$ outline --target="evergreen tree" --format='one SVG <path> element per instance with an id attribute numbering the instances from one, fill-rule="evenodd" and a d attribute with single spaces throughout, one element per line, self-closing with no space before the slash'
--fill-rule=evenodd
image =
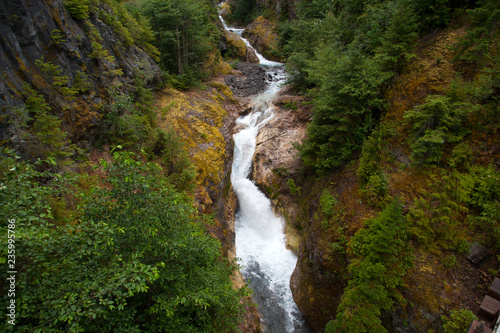
<path id="1" fill-rule="evenodd" d="M 200 79 L 204 73 L 200 69 L 211 51 L 215 50 L 218 39 L 218 31 L 212 18 L 213 8 L 207 1 L 185 0 L 152 0 L 144 3 L 141 11 L 149 20 L 156 37 L 156 44 L 161 53 L 160 58 L 163 69 L 179 76 L 181 86 L 190 85 L 193 79 Z"/>
<path id="2" fill-rule="evenodd" d="M 413 267 L 413 256 L 407 233 L 406 223 L 401 211 L 402 207 L 398 201 L 392 201 L 376 218 L 365 220 L 365 227 L 357 232 L 349 243 L 353 258 L 348 268 L 350 275 L 349 282 L 342 297 L 335 320 L 328 323 L 325 332 L 330 333 L 357 333 L 388 332 L 382 325 L 380 317 L 382 313 L 392 307 L 393 299 L 397 297 L 396 288 L 403 284 L 403 277 L 407 269 Z"/>

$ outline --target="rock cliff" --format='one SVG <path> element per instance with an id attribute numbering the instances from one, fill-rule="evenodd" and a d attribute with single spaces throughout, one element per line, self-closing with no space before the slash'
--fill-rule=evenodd
<path id="1" fill-rule="evenodd" d="M 0 106 L 4 115 L 9 107 L 25 105 L 21 95 L 25 88 L 23 84 L 27 83 L 47 97 L 53 113 L 64 119 L 65 129 L 75 141 L 80 140 L 92 141 L 98 130 L 99 120 L 102 116 L 102 106 L 109 98 L 108 88 L 112 88 L 119 92 L 128 93 L 132 92 L 132 84 L 135 77 L 140 74 L 150 87 L 159 81 L 161 71 L 155 62 L 146 52 L 134 45 L 126 46 L 119 35 L 98 17 L 97 12 L 106 12 L 111 9 L 102 4 L 85 19 L 75 20 L 65 7 L 62 0 L 19 0 L 19 1 L 0 1 Z M 4 117 L 0 122 L 0 140 L 8 139 L 14 134 Z M 68 89 L 55 89 L 54 76 L 66 80 L 59 88 L 69 88 L 72 93 L 68 97 Z"/>

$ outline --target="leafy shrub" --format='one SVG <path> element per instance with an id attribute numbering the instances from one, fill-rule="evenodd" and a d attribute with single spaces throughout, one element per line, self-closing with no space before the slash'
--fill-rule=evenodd
<path id="1" fill-rule="evenodd" d="M 464 238 L 463 230 L 460 228 L 461 222 L 459 218 L 461 214 L 467 212 L 467 208 L 461 205 L 451 198 L 449 192 L 444 188 L 444 182 L 436 177 L 431 177 L 429 184 L 431 191 L 423 191 L 423 197 L 416 199 L 407 216 L 410 234 L 423 246 L 432 250 L 436 250 L 440 247 L 446 249 L 457 249 L 462 245 Z"/>
<path id="2" fill-rule="evenodd" d="M 79 151 L 75 145 L 71 143 L 66 132 L 61 129 L 62 125 L 61 119 L 49 113 L 51 109 L 48 105 L 43 97 L 33 89 L 26 85 L 22 94 L 25 99 L 25 105 L 28 112 L 34 115 L 34 123 L 30 127 L 29 132 L 31 138 L 24 147 L 27 152 L 34 157 L 51 161 L 51 164 L 61 167 L 73 163 L 71 158 Z"/>
<path id="3" fill-rule="evenodd" d="M 287 185 L 289 189 L 291 194 L 294 195 L 300 194 L 301 188 L 302 187 L 297 187 L 294 180 L 291 178 L 287 180 Z"/>
<path id="4" fill-rule="evenodd" d="M 235 21 L 239 22 L 245 25 L 253 21 L 259 14 L 259 6 L 255 0 L 236 0 L 231 2 L 231 19 Z"/>
<path id="5" fill-rule="evenodd" d="M 338 167 L 347 161 L 355 151 L 359 149 L 365 137 L 375 125 L 375 113 L 380 111 L 384 108 L 383 99 L 380 88 L 388 77 L 385 73 L 381 72 L 373 59 L 362 54 L 355 46 L 346 51 L 336 44 L 329 44 L 318 50 L 309 72 L 311 78 L 318 82 L 320 87 L 314 101 L 314 112 L 312 121 L 308 127 L 308 135 L 300 148 L 300 154 L 305 164 L 314 168 L 319 171 L 325 171 Z"/>
<path id="6" fill-rule="evenodd" d="M 187 191 L 191 190 L 195 187 L 196 169 L 189 158 L 189 156 L 179 136 L 170 128 L 159 131 L 153 150 L 154 154 L 161 157 L 162 161 L 161 163 L 165 170 L 170 180 L 178 189 Z"/>
<path id="7" fill-rule="evenodd" d="M 320 210 L 323 215 L 328 219 L 329 218 L 334 214 L 336 207 L 339 203 L 337 199 L 326 189 L 325 189 L 322 193 L 320 197 Z"/>
<path id="8" fill-rule="evenodd" d="M 469 327 L 471 323 L 477 317 L 470 310 L 464 309 L 457 310 L 452 310 L 449 316 L 442 316 L 443 325 L 444 333 L 466 332 Z"/>
<path id="9" fill-rule="evenodd" d="M 486 203 L 483 205 L 481 214 L 478 216 L 471 216 L 471 222 L 477 229 L 482 231 L 485 239 L 488 245 L 500 251 L 500 201 L 492 201 Z"/>
<path id="10" fill-rule="evenodd" d="M 141 3 L 141 13 L 148 18 L 156 38 L 156 45 L 160 52 L 160 64 L 165 71 L 177 75 L 176 80 L 182 85 L 188 87 L 202 80 L 208 71 L 201 70 L 208 56 L 216 50 L 219 37 L 219 33 L 214 23 L 214 7 L 208 1 L 182 0 L 154 0 Z"/>
<path id="11" fill-rule="evenodd" d="M 471 17 L 471 26 L 467 31 L 466 35 L 460 38 L 459 42 L 455 45 L 456 59 L 479 66 L 483 66 L 492 60 L 489 55 L 491 51 L 496 52 L 491 46 L 493 45 L 492 41 L 499 36 L 499 26 L 500 10 L 498 4 L 495 0 L 479 0 L 477 3 L 477 8 L 467 10 L 468 15 Z"/>
<path id="12" fill-rule="evenodd" d="M 449 268 L 453 268 L 458 266 L 459 265 L 455 255 L 453 254 L 451 254 L 441 259 L 441 263 L 442 263 L 444 267 Z"/>
<path id="13" fill-rule="evenodd" d="M 479 165 L 475 165 L 471 167 L 469 173 L 459 174 L 460 190 L 460 199 L 466 203 L 476 207 L 480 207 L 492 201 L 500 200 L 500 172 L 496 170 L 496 169 L 491 162 L 486 168 Z"/>
<path id="14" fill-rule="evenodd" d="M 429 31 L 430 29 L 442 26 L 446 26 L 450 21 L 450 11 L 449 0 L 417 0 L 416 5 L 421 24 L 421 28 L 425 31 Z"/>
<path id="15" fill-rule="evenodd" d="M 109 55 L 109 50 L 105 49 L 104 48 L 99 42 L 94 41 L 93 43 L 92 41 L 92 52 L 88 54 L 88 57 L 98 60 L 101 60 L 113 62 L 115 59 L 113 56 Z"/>
<path id="16" fill-rule="evenodd" d="M 473 151 L 472 150 L 468 144 L 464 142 L 460 142 L 462 143 L 457 144 L 452 151 L 451 155 L 448 160 L 448 164 L 453 168 L 456 168 L 460 166 L 467 167 L 469 166 L 473 155 Z"/>
<path id="17" fill-rule="evenodd" d="M 364 187 L 359 190 L 359 193 L 363 199 L 367 201 L 368 204 L 372 206 L 381 208 L 385 205 L 386 201 L 391 199 L 388 196 L 388 182 L 386 177 L 382 174 L 375 174 L 371 175 L 368 181 Z"/>
<path id="18" fill-rule="evenodd" d="M 72 17 L 78 20 L 82 20 L 88 18 L 89 16 L 89 0 L 64 0 L 64 4 L 66 8 L 70 13 Z"/>
<path id="19" fill-rule="evenodd" d="M 2 159 L 0 163 L 0 182 L 5 190 L 0 191 L 0 200 L 5 203 L 0 209 L 0 216 L 5 219 L 16 217 L 16 230 L 23 233 L 16 238 L 16 266 L 19 272 L 18 288 L 24 291 L 15 297 L 24 310 L 18 313 L 16 327 L 23 331 L 118 332 L 164 331 L 175 332 L 220 332 L 236 330 L 241 313 L 240 297 L 247 295 L 246 288 L 234 290 L 229 277 L 238 266 L 220 256 L 220 243 L 208 234 L 197 217 L 191 198 L 174 190 L 161 174 L 161 170 L 156 164 L 141 162 L 129 153 L 114 152 L 112 164 L 101 162 L 106 178 L 100 179 L 101 186 L 93 186 L 89 192 L 81 195 L 79 201 L 79 217 L 67 223 L 56 220 L 50 209 L 50 198 L 74 192 L 64 191 L 64 187 L 74 183 L 59 174 L 37 172 L 28 165 L 15 162 L 13 158 Z M 2 279 L 7 278 L 5 270 L 0 273 Z M 44 179 L 44 185 L 39 183 L 38 179 Z"/>
<path id="20" fill-rule="evenodd" d="M 383 91 L 393 77 L 411 57 L 413 44 L 416 37 L 417 21 L 411 1 L 381 1 L 373 2 L 351 1 L 340 4 L 336 2 L 318 0 L 318 1 L 299 2 L 298 9 L 299 20 L 283 28 L 287 35 L 282 41 L 284 53 L 288 56 L 287 66 L 292 83 L 302 90 L 308 89 L 314 96 L 314 112 L 312 121 L 307 130 L 307 137 L 300 149 L 301 157 L 306 165 L 320 172 L 329 171 L 344 164 L 361 146 L 365 138 L 376 125 L 385 107 Z"/>
<path id="21" fill-rule="evenodd" d="M 419 163 L 424 164 L 435 164 L 440 162 L 443 152 L 443 145 L 446 143 L 452 143 L 461 141 L 466 134 L 470 131 L 462 125 L 465 120 L 465 116 L 473 110 L 472 105 L 463 103 L 452 103 L 449 97 L 438 95 L 434 95 L 426 98 L 425 103 L 412 110 L 406 110 L 404 117 L 412 124 L 413 136 L 410 143 L 413 151 L 412 157 Z"/>

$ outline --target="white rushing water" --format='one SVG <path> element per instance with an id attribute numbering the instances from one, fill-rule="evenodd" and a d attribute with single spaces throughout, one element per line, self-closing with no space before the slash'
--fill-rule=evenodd
<path id="1" fill-rule="evenodd" d="M 241 259 L 241 271 L 244 277 L 248 281 L 254 292 L 253 296 L 258 306 L 264 332 L 272 333 L 309 332 L 304 319 L 293 299 L 289 284 L 290 278 L 296 264 L 297 259 L 293 253 L 286 249 L 283 219 L 273 213 L 270 200 L 257 188 L 253 181 L 248 178 L 251 172 L 252 164 L 252 158 L 255 152 L 256 140 L 259 131 L 273 116 L 273 107 L 269 104 L 283 84 L 286 77 L 282 63 L 267 60 L 256 51 L 261 63 L 265 68 L 272 79 L 266 90 L 252 99 L 253 106 L 250 114 L 240 117 L 236 122 L 243 128 L 233 136 L 235 145 L 232 168 L 231 181 L 238 198 L 239 206 L 235 222 L 236 242 L 236 256 Z M 243 29 L 236 29 L 228 28 L 221 17 L 225 28 L 234 31 L 240 35 Z M 247 40 L 243 39 L 250 48 L 251 46 Z"/>

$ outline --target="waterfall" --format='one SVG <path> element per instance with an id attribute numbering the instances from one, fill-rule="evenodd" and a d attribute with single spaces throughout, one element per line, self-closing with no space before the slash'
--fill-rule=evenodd
<path id="1" fill-rule="evenodd" d="M 293 299 L 289 283 L 291 275 L 295 267 L 297 259 L 293 253 L 286 249 L 283 219 L 273 213 L 270 200 L 264 195 L 248 177 L 251 173 L 253 157 L 256 145 L 256 138 L 260 129 L 273 117 L 273 108 L 270 103 L 284 82 L 286 77 L 283 64 L 267 60 L 256 51 L 260 64 L 264 66 L 273 79 L 266 90 L 252 99 L 253 106 L 250 114 L 240 117 L 236 121 L 242 129 L 233 136 L 235 145 L 232 168 L 231 181 L 239 203 L 235 224 L 236 240 L 236 256 L 241 259 L 241 270 L 242 274 L 253 290 L 253 296 L 258 306 L 263 332 L 270 333 L 310 332 L 304 319 Z M 226 29 L 232 30 L 241 35 L 242 29 L 236 29 L 228 28 L 222 18 L 221 19 Z M 248 41 L 243 39 L 247 45 L 251 47 Z"/>

